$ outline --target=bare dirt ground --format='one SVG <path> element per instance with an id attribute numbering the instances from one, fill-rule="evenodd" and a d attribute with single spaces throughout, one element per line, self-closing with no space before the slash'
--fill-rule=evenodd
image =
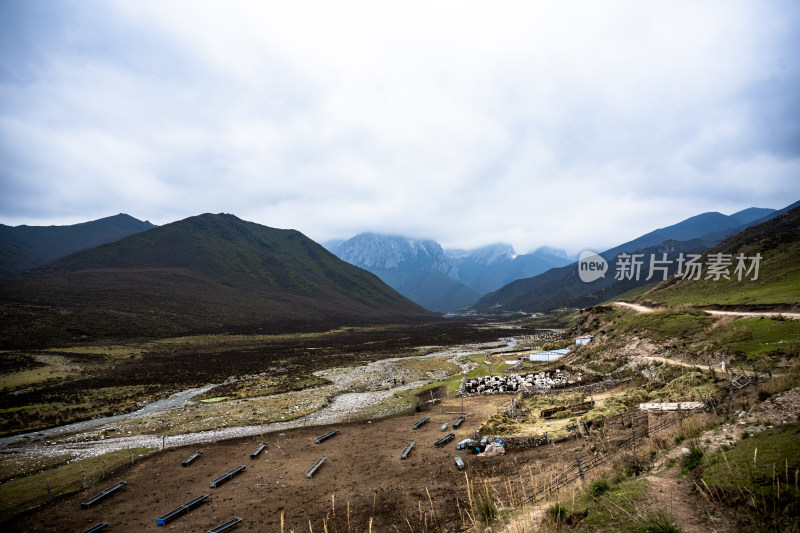
<path id="1" fill-rule="evenodd" d="M 678 477 L 679 466 L 661 475 L 654 475 L 648 476 L 648 493 L 650 505 L 665 512 L 680 529 L 684 533 L 711 533 L 735 531 L 737 525 L 723 514 L 718 513 L 704 501 L 694 488 L 692 479 L 687 477 Z"/>
<path id="2" fill-rule="evenodd" d="M 81 531 L 103 521 L 118 531 L 159 531 L 165 528 L 156 525 L 156 518 L 200 495 L 211 494 L 207 502 L 165 526 L 171 531 L 206 531 L 236 516 L 245 519 L 239 531 L 280 531 L 281 512 L 285 521 L 285 531 L 309 531 L 309 522 L 315 531 L 368 531 L 371 518 L 373 531 L 395 531 L 394 526 L 419 530 L 453 531 L 461 524 L 458 508 L 465 505 L 466 494 L 464 473 L 457 470 L 452 456 L 460 454 L 471 477 L 502 466 L 532 461 L 542 456 L 536 449 L 515 451 L 502 458 L 482 458 L 455 451 L 455 442 L 473 435 L 477 425 L 511 397 L 465 398 L 465 409 L 480 416 L 469 417 L 455 433 L 457 438 L 440 449 L 432 444 L 445 434 L 439 428 L 445 422 L 452 423 L 459 415 L 447 413 L 460 409 L 460 400 L 450 400 L 444 405 L 427 412 L 379 420 L 287 430 L 263 435 L 269 446 L 256 460 L 248 457 L 261 439 L 252 437 L 204 445 L 202 456 L 185 469 L 180 463 L 197 448 L 189 447 L 168 450 L 110 476 L 99 486 L 47 506 L 7 524 L 8 531 Z M 80 502 L 118 481 L 127 481 L 126 487 L 103 502 L 86 510 L 80 510 Z M 219 488 L 208 488 L 211 480 L 239 465 L 245 465 L 247 470 Z M 304 474 L 319 457 L 327 457 L 327 461 L 312 479 L 306 479 Z M 319 445 L 313 440 L 335 426 L 341 433 Z M 407 460 L 400 459 L 400 453 L 410 440 L 417 443 Z M 432 419 L 418 431 L 410 426 L 424 415 Z"/>

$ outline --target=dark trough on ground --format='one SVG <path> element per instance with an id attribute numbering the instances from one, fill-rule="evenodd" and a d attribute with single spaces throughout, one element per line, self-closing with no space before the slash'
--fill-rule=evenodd
<path id="1" fill-rule="evenodd" d="M 208 531 L 207 533 L 220 533 L 236 526 L 243 521 L 242 518 L 236 517 Z"/>
<path id="2" fill-rule="evenodd" d="M 435 442 L 434 444 L 437 448 L 442 446 L 451 440 L 455 437 L 455 433 L 449 433 L 443 437 Z"/>
<path id="3" fill-rule="evenodd" d="M 246 466 L 240 465 L 211 481 L 208 485 L 212 488 L 216 488 L 221 485 L 233 478 L 236 475 L 240 473 L 246 469 Z"/>
<path id="4" fill-rule="evenodd" d="M 157 525 L 164 525 L 172 520 L 193 509 L 209 497 L 209 494 L 204 494 L 176 508 L 164 515 L 156 519 Z"/>
<path id="5" fill-rule="evenodd" d="M 414 446 L 416 441 L 412 441 L 408 443 L 404 449 L 401 454 L 401 458 L 403 459 L 407 459 L 410 452 Z"/>
<path id="6" fill-rule="evenodd" d="M 267 442 L 261 442 L 255 450 L 250 454 L 250 458 L 253 459 L 257 458 L 257 457 L 267 446 Z"/>
<path id="7" fill-rule="evenodd" d="M 339 433 L 339 429 L 334 429 L 315 439 L 315 443 L 319 444 L 324 441 L 330 438 Z"/>
<path id="8" fill-rule="evenodd" d="M 413 423 L 412 429 L 418 429 L 421 427 L 430 420 L 430 417 L 426 416 L 421 419 L 414 424 Z"/>
<path id="9" fill-rule="evenodd" d="M 317 471 L 327 459 L 327 457 L 320 457 L 314 464 L 310 469 L 306 471 L 305 476 L 305 477 L 310 479 Z"/>
<path id="10" fill-rule="evenodd" d="M 196 459 L 202 454 L 202 451 L 197 451 L 185 459 L 182 463 L 182 467 L 187 467 Z"/>
<path id="11" fill-rule="evenodd" d="M 88 509 L 92 505 L 108 497 L 113 493 L 121 488 L 126 485 L 126 481 L 121 481 L 102 491 L 96 495 L 89 499 L 81 502 L 81 509 Z"/>
<path id="12" fill-rule="evenodd" d="M 456 429 L 464 422 L 465 418 L 464 416 L 459 416 L 453 424 L 452 428 Z"/>

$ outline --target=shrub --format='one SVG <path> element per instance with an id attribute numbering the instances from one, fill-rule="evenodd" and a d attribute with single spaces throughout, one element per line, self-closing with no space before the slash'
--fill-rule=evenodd
<path id="1" fill-rule="evenodd" d="M 563 522 L 569 513 L 568 508 L 557 503 L 550 506 L 547 510 L 548 515 L 553 521 L 558 522 Z"/>
<path id="2" fill-rule="evenodd" d="M 588 487 L 588 492 L 592 497 L 596 498 L 609 491 L 611 487 L 610 483 L 604 479 L 599 479 L 592 482 Z"/>
<path id="3" fill-rule="evenodd" d="M 613 467 L 616 477 L 616 481 L 622 481 L 624 478 L 638 475 L 646 470 L 646 464 L 638 455 L 631 453 L 622 454 L 614 463 Z"/>
<path id="4" fill-rule="evenodd" d="M 690 448 L 690 452 L 683 457 L 683 471 L 686 472 L 691 471 L 697 468 L 700 464 L 704 456 L 703 450 L 700 447 L 694 446 Z"/>

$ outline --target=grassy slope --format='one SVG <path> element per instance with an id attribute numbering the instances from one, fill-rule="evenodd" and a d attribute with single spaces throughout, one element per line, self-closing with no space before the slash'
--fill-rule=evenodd
<path id="1" fill-rule="evenodd" d="M 728 280 L 680 280 L 672 279 L 657 286 L 653 290 L 638 296 L 638 302 L 652 305 L 735 306 L 746 306 L 751 307 L 781 305 L 787 307 L 796 307 L 800 302 L 800 207 L 765 223 L 753 227 L 724 241 L 707 252 L 704 258 L 711 253 L 719 253 L 737 255 L 742 252 L 747 258 L 759 253 L 762 257 L 757 280 L 745 279 L 739 281 L 733 276 Z"/>
<path id="2" fill-rule="evenodd" d="M 784 359 L 797 357 L 800 353 L 800 322 L 776 317 L 760 317 L 737 319 L 715 317 L 701 311 L 686 309 L 668 309 L 646 314 L 614 307 L 601 306 L 584 311 L 580 331 L 596 335 L 595 341 L 577 351 L 577 357 L 591 364 L 595 364 L 607 356 L 622 364 L 617 352 L 638 339 L 645 339 L 662 347 L 666 353 L 681 354 L 701 362 L 709 359 L 718 360 L 724 353 L 740 362 L 757 360 L 775 365 L 782 364 Z"/>

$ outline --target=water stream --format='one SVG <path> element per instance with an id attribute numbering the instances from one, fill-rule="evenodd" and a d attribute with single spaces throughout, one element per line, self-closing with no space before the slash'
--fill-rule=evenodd
<path id="1" fill-rule="evenodd" d="M 150 403 L 135 411 L 123 414 L 86 420 L 52 428 L 0 438 L 0 445 L 14 444 L 32 438 L 48 438 L 93 429 L 107 424 L 116 422 L 159 410 L 166 410 L 181 405 L 186 401 L 213 388 L 217 384 L 212 384 L 200 388 L 190 389 L 175 394 L 167 398 Z"/>

